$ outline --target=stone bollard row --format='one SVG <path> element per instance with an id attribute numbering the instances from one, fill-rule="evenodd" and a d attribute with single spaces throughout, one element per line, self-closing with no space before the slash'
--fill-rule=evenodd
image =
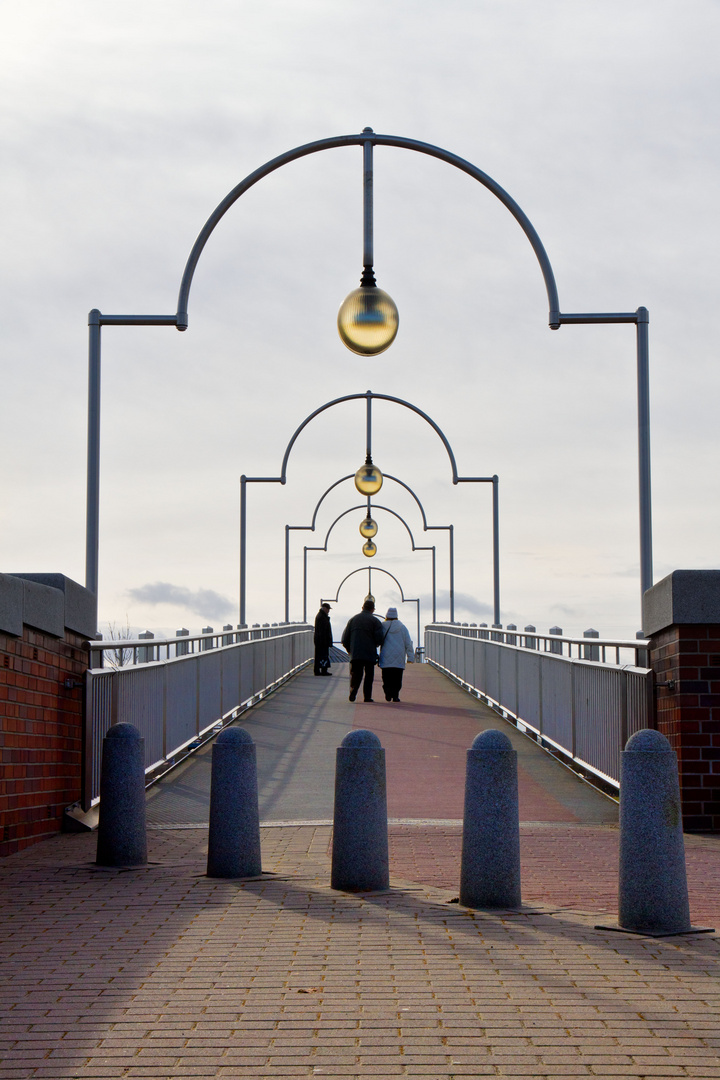
<path id="1" fill-rule="evenodd" d="M 656 730 L 644 729 L 629 738 L 621 761 L 618 929 L 656 936 L 691 933 L 677 761 L 668 740 Z M 466 907 L 483 909 L 518 908 L 521 903 L 517 754 L 505 733 L 490 728 L 477 736 L 467 754 L 459 902 Z M 378 891 L 390 888 L 385 753 L 377 736 L 369 730 L 355 730 L 346 736 L 337 751 L 331 878 L 331 888 L 347 892 Z M 255 744 L 246 730 L 231 727 L 220 734 L 213 746 L 207 876 L 220 878 L 253 877 L 261 874 L 258 789 Z M 144 742 L 135 726 L 124 722 L 111 727 L 103 743 L 96 864 L 111 867 L 144 866 L 147 862 L 145 806 Z"/>

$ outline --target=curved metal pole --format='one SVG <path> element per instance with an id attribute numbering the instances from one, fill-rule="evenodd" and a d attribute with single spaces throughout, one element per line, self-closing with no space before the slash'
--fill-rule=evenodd
<path id="1" fill-rule="evenodd" d="M 365 568 L 364 566 L 352 571 L 345 576 L 340 583 L 335 598 L 323 598 L 320 602 L 337 603 L 338 601 L 340 592 L 343 586 L 348 579 L 356 574 L 361 573 L 367 569 L 377 572 L 383 573 L 392 578 L 395 582 L 400 592 L 402 602 L 409 602 L 411 598 L 406 598 L 401 585 L 397 578 L 390 572 L 378 566 Z"/>
<path id="2" fill-rule="evenodd" d="M 367 399 L 369 411 L 370 403 L 373 399 L 389 401 L 400 405 L 410 410 L 423 418 L 433 429 L 438 435 L 446 449 L 451 464 L 453 484 L 457 484 L 462 479 L 458 475 L 457 468 L 453 451 L 448 440 L 440 428 L 432 418 L 418 407 L 407 401 L 393 396 L 374 392 L 369 390 L 364 393 L 359 393 L 342 396 L 325 403 L 306 417 L 293 434 L 286 448 L 281 467 L 280 475 L 278 479 L 282 484 L 286 483 L 288 460 L 293 447 L 297 439 L 306 426 L 321 413 L 339 404 L 354 400 Z M 367 443 L 369 452 L 371 439 L 370 426 L 370 414 L 368 410 L 367 417 Z"/>
<path id="3" fill-rule="evenodd" d="M 394 575 L 380 567 L 368 567 L 368 571 L 371 573 L 373 569 L 377 572 L 381 572 L 391 577 L 396 584 L 400 592 L 402 603 L 416 603 L 417 631 L 417 645 L 419 648 L 420 642 L 420 602 L 419 598 L 409 598 L 405 597 L 401 584 Z M 349 573 L 341 582 L 334 598 L 327 598 L 321 599 L 321 603 L 337 603 L 339 598 L 340 591 L 347 580 L 356 574 L 362 572 L 366 568 L 362 567 Z M 372 593 L 371 579 L 368 588 Z"/>
<path id="4" fill-rule="evenodd" d="M 365 128 L 362 133 L 325 139 L 302 145 L 274 158 L 246 177 L 216 207 L 198 236 L 187 260 L 180 287 L 177 313 L 173 315 L 104 315 L 96 308 L 90 312 L 87 498 L 86 527 L 86 587 L 97 595 L 99 551 L 99 430 L 100 408 L 100 329 L 102 325 L 173 325 L 180 331 L 187 329 L 189 294 L 197 262 L 211 234 L 228 209 L 259 180 L 292 161 L 323 150 L 352 145 L 363 146 L 365 176 L 372 177 L 372 148 L 376 145 L 394 146 L 435 157 L 461 170 L 479 182 L 500 200 L 521 226 L 535 253 L 544 279 L 549 307 L 549 324 L 552 330 L 569 323 L 635 322 L 637 330 L 638 407 L 641 595 L 653 584 L 650 464 L 647 308 L 641 307 L 634 313 L 561 313 L 554 275 L 545 249 L 529 219 L 509 194 L 488 175 L 458 155 L 421 141 L 374 133 L 371 128 Z M 364 202 L 371 201 L 371 183 L 365 183 Z M 364 244 L 367 251 L 368 216 L 365 209 Z M 454 472 L 453 483 L 459 482 Z"/>
<path id="5" fill-rule="evenodd" d="M 321 505 L 329 493 L 340 484 L 353 478 L 353 474 L 347 474 L 329 486 L 319 499 L 314 509 L 310 526 L 286 525 L 285 568 L 285 602 L 286 622 L 289 621 L 289 531 L 315 531 L 317 516 Z M 449 535 L 450 581 L 450 598 L 452 603 L 454 592 L 454 553 L 452 537 L 452 526 L 429 525 L 423 505 L 416 493 L 408 484 L 393 475 L 385 473 L 384 480 L 391 480 L 404 488 L 414 499 L 421 513 L 424 531 L 447 531 Z M 413 550 L 432 550 L 432 576 L 433 622 L 436 622 L 437 612 L 436 563 L 436 547 L 428 548 L 416 548 L 412 534 L 410 532 Z M 495 580 L 495 592 L 499 594 L 496 575 Z M 371 506 L 371 496 L 368 496 L 368 512 Z M 408 529 L 407 523 L 402 519 Z M 326 535 L 325 546 L 328 538 Z"/>
<path id="6" fill-rule="evenodd" d="M 490 176 L 460 156 L 428 143 L 396 136 L 377 134 L 367 127 L 362 133 L 328 138 L 304 144 L 276 157 L 254 171 L 232 189 L 211 214 L 197 238 L 189 256 L 180 286 L 176 324 L 180 331 L 188 327 L 188 308 L 189 294 L 196 266 L 207 241 L 222 217 L 241 196 L 264 177 L 295 160 L 324 150 L 353 145 L 369 146 L 378 145 L 391 146 L 421 153 L 441 160 L 464 172 L 480 183 L 501 201 L 522 228 L 534 251 L 544 279 L 549 308 L 549 324 L 554 330 L 560 325 L 558 293 L 550 261 L 539 237 L 528 217 L 511 196 Z"/>
<path id="7" fill-rule="evenodd" d="M 413 534 L 408 524 L 402 516 L 390 508 L 377 504 L 372 504 L 372 509 L 377 510 L 382 510 L 396 517 L 405 527 L 410 537 L 412 550 L 430 550 L 426 547 L 418 547 L 415 543 Z M 328 529 L 324 540 L 323 550 L 327 550 L 327 546 L 330 535 L 336 524 L 344 517 L 353 512 L 366 510 L 365 505 L 358 505 L 350 508 L 344 511 L 336 517 Z M 313 550 L 320 550 L 316 548 Z"/>
<path id="8" fill-rule="evenodd" d="M 307 551 L 327 551 L 329 537 L 334 527 L 345 515 L 365 509 L 363 505 L 352 507 L 338 515 L 328 529 L 323 546 L 303 546 L 303 587 L 304 609 L 304 621 L 307 621 Z M 407 529 L 411 541 L 412 551 L 431 551 L 432 557 L 433 612 L 436 612 L 435 560 L 436 550 L 435 545 L 429 546 L 420 546 L 415 544 L 414 537 L 406 521 L 396 512 L 389 508 L 375 504 L 373 508 L 387 512 L 398 518 Z M 453 604 L 454 557 L 452 544 L 453 526 L 450 524 L 451 549 L 450 553 L 451 563 L 451 585 L 450 589 L 451 605 Z M 286 611 L 290 610 L 289 605 L 286 586 Z M 286 525 L 286 544 L 289 533 L 289 529 L 294 527 Z M 369 565 L 368 570 L 371 575 L 373 567 Z M 290 616 L 286 615 L 286 623 Z M 286 556 L 286 569 L 288 564 Z"/>

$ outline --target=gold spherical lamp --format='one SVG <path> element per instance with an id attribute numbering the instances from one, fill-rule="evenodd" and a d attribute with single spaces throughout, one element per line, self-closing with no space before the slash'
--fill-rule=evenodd
<path id="1" fill-rule="evenodd" d="M 361 550 L 365 556 L 369 558 L 373 557 L 377 551 L 377 547 L 371 539 L 367 539 Z"/>
<path id="2" fill-rule="evenodd" d="M 399 323 L 398 309 L 389 294 L 375 285 L 363 285 L 348 294 L 340 307 L 337 322 L 340 338 L 349 349 L 357 354 L 370 356 L 379 354 L 387 349 L 395 339 Z"/>
<path id="3" fill-rule="evenodd" d="M 383 477 L 381 471 L 373 463 L 369 454 L 364 465 L 356 472 L 354 480 L 356 488 L 361 495 L 370 496 L 377 494 L 381 489 L 383 481 Z"/>
<path id="4" fill-rule="evenodd" d="M 359 527 L 359 531 L 362 537 L 366 539 L 370 539 L 376 535 L 378 530 L 377 524 L 371 517 L 368 512 L 367 518 L 363 519 Z"/>

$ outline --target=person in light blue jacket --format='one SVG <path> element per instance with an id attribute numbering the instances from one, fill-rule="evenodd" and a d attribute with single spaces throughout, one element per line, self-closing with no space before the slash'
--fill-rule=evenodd
<path id="1" fill-rule="evenodd" d="M 389 607 L 386 614 L 386 620 L 382 627 L 383 638 L 379 660 L 385 697 L 387 701 L 400 702 L 399 698 L 406 661 L 412 663 L 414 659 L 412 640 L 406 627 L 398 618 L 397 608 Z"/>

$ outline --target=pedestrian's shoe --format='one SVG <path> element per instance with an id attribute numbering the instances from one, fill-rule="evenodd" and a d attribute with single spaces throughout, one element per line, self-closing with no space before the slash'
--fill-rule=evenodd
<path id="1" fill-rule="evenodd" d="M 353 702 L 357 699 L 356 698 L 357 691 L 350 691 L 349 698 L 349 702 Z"/>
<path id="2" fill-rule="evenodd" d="M 364 703 L 374 703 L 374 699 L 369 699 L 365 698 L 364 701 Z"/>
<path id="3" fill-rule="evenodd" d="M 398 702 L 399 704 L 400 700 L 399 697 L 396 697 L 391 700 L 394 702 Z"/>
<path id="4" fill-rule="evenodd" d="M 385 697 L 386 701 L 390 702 L 392 699 L 390 695 L 386 694 L 385 693 Z"/>

